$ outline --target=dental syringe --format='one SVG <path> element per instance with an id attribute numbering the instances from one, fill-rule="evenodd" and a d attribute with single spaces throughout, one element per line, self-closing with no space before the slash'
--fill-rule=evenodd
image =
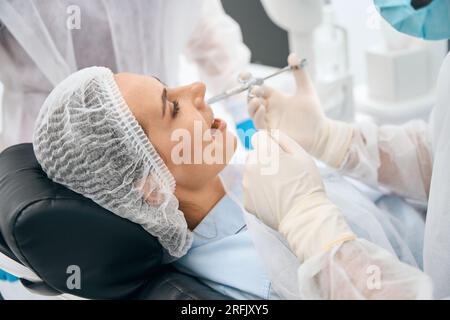
<path id="1" fill-rule="evenodd" d="M 263 85 L 265 81 L 269 79 L 279 75 L 285 72 L 297 69 L 303 69 L 307 64 L 307 60 L 303 58 L 300 62 L 298 58 L 295 54 L 291 54 L 288 58 L 288 63 L 289 65 L 267 76 L 263 77 L 254 77 L 248 72 L 243 73 L 239 76 L 238 80 L 241 84 L 240 86 L 227 90 L 222 93 L 217 95 L 210 98 L 206 101 L 209 105 L 228 98 L 235 95 L 239 94 L 250 89 L 255 86 L 259 86 Z"/>

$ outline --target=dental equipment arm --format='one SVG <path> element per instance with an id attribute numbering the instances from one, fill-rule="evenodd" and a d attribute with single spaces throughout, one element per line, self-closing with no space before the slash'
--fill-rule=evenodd
<path id="1" fill-rule="evenodd" d="M 269 18 L 279 27 L 287 32 L 290 51 L 300 54 L 309 60 L 309 68 L 313 75 L 315 75 L 316 63 L 316 55 L 314 51 L 314 34 L 318 27 L 322 24 L 324 15 L 323 10 L 324 2 L 315 0 L 262 0 L 261 3 Z"/>
<path id="2" fill-rule="evenodd" d="M 231 17 L 226 14 L 219 0 L 205 0 L 202 5 L 202 16 L 195 29 L 192 33 L 192 37 L 187 44 L 185 53 L 187 58 L 198 66 L 200 79 L 206 82 L 211 93 L 216 94 L 234 86 L 238 75 L 243 70 L 247 69 L 250 61 L 250 51 L 243 42 L 240 27 Z"/>
<path id="3" fill-rule="evenodd" d="M 294 139 L 311 155 L 346 174 L 361 180 L 368 184 L 375 186 L 381 185 L 403 196 L 422 201 L 427 199 L 430 184 L 432 164 L 431 157 L 431 148 L 427 132 L 427 125 L 421 121 L 414 121 L 401 126 L 377 126 L 368 122 L 356 124 L 351 124 L 330 119 L 325 116 L 313 85 L 305 69 L 298 69 L 293 72 L 297 86 L 297 91 L 294 95 L 290 96 L 266 86 L 253 91 L 259 96 L 252 99 L 249 103 L 249 113 L 253 118 L 257 127 L 262 128 L 282 130 Z"/>
<path id="4" fill-rule="evenodd" d="M 297 143 L 280 132 L 269 134 L 265 131 L 259 131 L 252 140 L 254 149 L 249 156 L 244 177 L 245 208 L 269 226 L 277 230 L 284 236 L 293 252 L 300 261 L 301 265 L 297 270 L 299 291 L 302 299 L 428 299 L 432 297 L 432 287 L 430 279 L 422 272 L 401 262 L 388 252 L 365 240 L 357 239 L 348 226 L 340 211 L 327 197 L 318 171 L 313 161 Z M 264 174 L 269 159 L 278 163 L 278 171 L 272 174 Z"/>

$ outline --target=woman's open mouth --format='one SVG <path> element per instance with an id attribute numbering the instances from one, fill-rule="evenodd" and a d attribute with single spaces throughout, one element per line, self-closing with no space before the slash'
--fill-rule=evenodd
<path id="1" fill-rule="evenodd" d="M 226 129 L 227 125 L 227 123 L 223 120 L 218 118 L 214 118 L 211 125 L 211 129 L 215 130 L 224 131 Z"/>
<path id="2" fill-rule="evenodd" d="M 225 131 L 227 127 L 227 123 L 223 120 L 219 118 L 215 118 L 212 110 L 210 106 L 206 104 L 204 105 L 207 107 L 208 113 L 207 115 L 204 115 L 205 119 L 208 124 L 209 120 L 211 124 L 210 126 L 211 132 L 213 135 L 218 131 L 223 132 Z"/>

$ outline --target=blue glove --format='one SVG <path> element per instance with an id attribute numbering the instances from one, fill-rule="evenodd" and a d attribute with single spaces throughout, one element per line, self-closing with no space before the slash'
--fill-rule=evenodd
<path id="1" fill-rule="evenodd" d="M 20 280 L 19 279 L 13 275 L 10 274 L 0 269 L 0 281 L 4 281 L 13 282 Z"/>
<path id="2" fill-rule="evenodd" d="M 412 5 L 410 0 L 374 0 L 375 5 L 382 16 L 388 22 L 396 29 L 401 32 L 413 36 L 428 40 L 437 40 L 450 39 L 450 0 L 434 0 L 428 5 L 416 10 Z"/>

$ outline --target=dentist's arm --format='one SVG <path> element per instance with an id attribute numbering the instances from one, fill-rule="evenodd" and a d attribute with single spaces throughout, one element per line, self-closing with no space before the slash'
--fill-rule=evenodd
<path id="1" fill-rule="evenodd" d="M 401 125 L 378 126 L 369 122 L 354 124 L 354 134 L 345 158 L 340 167 L 345 174 L 362 180 L 371 185 L 379 184 L 402 196 L 425 202 L 428 198 L 431 180 L 432 167 L 431 146 L 428 136 L 427 124 L 423 121 L 417 120 Z"/>
<path id="2" fill-rule="evenodd" d="M 280 129 L 296 140 L 308 153 L 331 166 L 340 169 L 345 173 L 372 185 L 382 185 L 401 195 L 418 200 L 427 200 L 430 185 L 432 166 L 430 146 L 427 131 L 427 125 L 422 121 L 414 121 L 401 126 L 383 126 L 379 127 L 371 123 L 349 124 L 327 118 L 322 109 L 313 84 L 305 70 L 296 70 L 294 75 L 297 86 L 297 91 L 295 95 L 289 96 L 268 87 L 263 88 L 263 96 L 252 100 L 249 104 L 249 111 L 258 127 Z"/>
<path id="3" fill-rule="evenodd" d="M 252 140 L 255 150 L 249 154 L 244 179 L 245 208 L 271 227 L 279 231 L 286 239 L 291 249 L 301 262 L 301 266 L 298 270 L 299 291 L 303 299 L 424 299 L 432 297 L 432 288 L 430 279 L 419 270 L 402 263 L 388 252 L 362 239 L 357 239 L 347 224 L 340 211 L 327 197 L 318 171 L 313 161 L 297 143 L 282 133 L 269 136 L 266 131 L 259 131 Z"/>
<path id="4" fill-rule="evenodd" d="M 250 61 L 250 52 L 243 42 L 241 31 L 239 25 L 229 16 L 225 12 L 219 0 L 202 0 L 201 17 L 187 44 L 186 51 L 186 56 L 198 65 L 201 79 L 207 83 L 209 88 L 214 95 L 237 85 L 237 77 L 241 71 L 247 69 Z"/>

